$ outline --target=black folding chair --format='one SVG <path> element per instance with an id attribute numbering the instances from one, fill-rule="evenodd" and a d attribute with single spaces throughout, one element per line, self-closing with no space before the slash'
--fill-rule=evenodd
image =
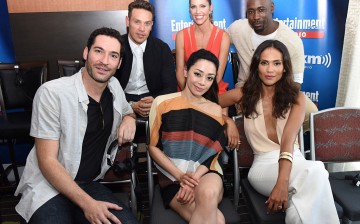
<path id="1" fill-rule="evenodd" d="M 33 62 L 14 64 L 0 64 L 0 103 L 2 115 L 0 118 L 0 139 L 5 139 L 8 144 L 11 163 L 11 167 L 14 171 L 15 179 L 18 184 L 20 179 L 17 167 L 18 165 L 16 160 L 14 147 L 17 139 L 29 138 L 30 126 L 31 121 L 32 101 L 39 86 L 46 81 L 48 68 L 48 63 L 43 61 L 41 62 Z"/>
<path id="2" fill-rule="evenodd" d="M 84 66 L 84 62 L 81 60 L 58 60 L 57 63 L 58 65 L 59 77 L 70 76 L 71 76 L 76 73 Z"/>

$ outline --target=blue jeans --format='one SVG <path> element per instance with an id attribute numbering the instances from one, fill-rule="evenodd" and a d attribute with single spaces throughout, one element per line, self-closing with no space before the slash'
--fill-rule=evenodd
<path id="1" fill-rule="evenodd" d="M 43 224 L 47 223 L 56 224 L 69 224 L 73 223 L 75 224 L 90 223 L 85 217 L 82 209 L 75 204 L 62 194 L 58 194 L 43 205 L 34 213 L 29 222 L 31 224 Z M 116 198 L 108 188 L 97 182 L 91 182 L 87 183 L 78 183 L 79 186 L 89 195 L 96 200 L 110 202 L 118 205 L 124 209 L 120 211 L 110 209 L 109 211 L 112 213 L 120 220 L 122 224 L 135 224 L 139 223 L 129 208 L 123 204 L 120 200 Z"/>

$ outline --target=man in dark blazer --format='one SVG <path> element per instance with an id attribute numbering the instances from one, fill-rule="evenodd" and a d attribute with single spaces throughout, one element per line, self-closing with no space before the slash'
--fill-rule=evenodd
<path id="1" fill-rule="evenodd" d="M 143 117 L 148 117 L 151 105 L 154 98 L 159 95 L 175 92 L 177 91 L 177 86 L 174 62 L 171 50 L 166 43 L 150 35 L 153 24 L 154 16 L 154 8 L 148 1 L 135 1 L 129 4 L 128 11 L 128 15 L 126 21 L 128 28 L 128 34 L 122 36 L 126 52 L 122 60 L 121 66 L 115 75 L 118 79 L 125 92 L 128 101 L 136 113 Z"/>

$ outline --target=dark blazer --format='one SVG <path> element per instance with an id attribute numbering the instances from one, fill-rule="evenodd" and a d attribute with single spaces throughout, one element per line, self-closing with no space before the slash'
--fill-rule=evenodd
<path id="1" fill-rule="evenodd" d="M 151 96 L 156 97 L 156 96 L 176 92 L 177 90 L 177 83 L 175 69 L 174 59 L 171 51 L 168 45 L 164 42 L 150 35 L 147 40 L 145 51 L 143 55 L 144 70 L 146 82 Z M 125 54 L 122 60 L 121 66 L 116 72 L 115 76 L 119 81 L 124 90 L 129 80 L 130 75 L 132 66 L 133 56 L 130 46 L 127 34 L 121 36 L 122 38 L 125 49 Z"/>

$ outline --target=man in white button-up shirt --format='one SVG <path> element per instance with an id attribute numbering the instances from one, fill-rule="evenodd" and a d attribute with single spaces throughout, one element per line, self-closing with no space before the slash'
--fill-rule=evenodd
<path id="1" fill-rule="evenodd" d="M 97 181 L 102 178 L 109 167 L 107 163 L 107 149 L 112 141 L 118 139 L 119 144 L 132 141 L 135 133 L 135 115 L 127 101 L 117 79 L 112 77 L 121 63 L 121 59 L 124 52 L 119 31 L 108 28 L 101 28 L 96 30 L 90 35 L 87 46 L 84 50 L 83 57 L 86 61 L 84 68 L 76 74 L 70 77 L 65 77 L 47 82 L 39 88 L 34 98 L 31 128 L 30 135 L 35 138 L 35 145 L 29 154 L 23 174 L 15 194 L 22 194 L 21 200 L 16 207 L 17 212 L 29 223 L 132 223 L 138 223 L 132 212 L 113 196 L 111 191 Z M 114 149 L 112 154 L 116 153 Z"/>
<path id="2" fill-rule="evenodd" d="M 150 35 L 154 20 L 154 8 L 148 1 L 135 1 L 129 4 L 128 11 L 128 15 L 126 18 L 126 23 L 128 27 L 128 34 L 122 36 L 126 51 L 121 65 L 115 76 L 119 81 L 125 92 L 127 99 L 135 112 L 142 117 L 147 118 L 149 113 L 152 102 L 156 96 L 171 93 L 177 91 L 177 85 L 175 71 L 174 60 L 170 49 L 168 45 L 162 41 Z"/>

